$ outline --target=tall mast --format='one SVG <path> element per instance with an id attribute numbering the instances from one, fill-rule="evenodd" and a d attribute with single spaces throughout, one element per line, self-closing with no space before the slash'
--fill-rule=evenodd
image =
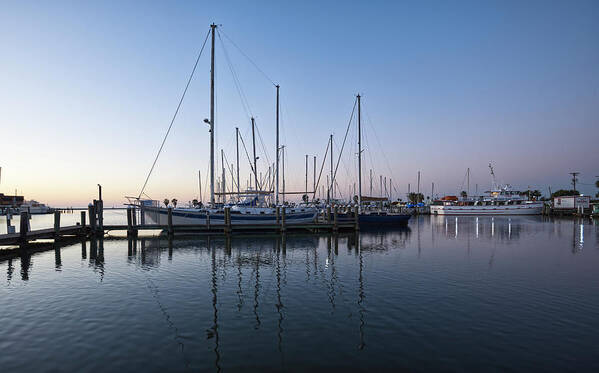
<path id="1" fill-rule="evenodd" d="M 362 175 L 361 152 L 362 154 L 361 145 L 361 97 L 358 93 L 357 97 L 358 105 L 358 181 L 358 205 L 359 213 L 361 210 L 362 185 Z M 372 177 L 371 179 L 371 185 L 372 183 Z"/>
<path id="2" fill-rule="evenodd" d="M 333 163 L 333 136 L 331 133 L 330 138 L 330 187 L 330 194 L 331 198 L 334 198 L 334 190 Z"/>
<path id="3" fill-rule="evenodd" d="M 222 191 L 222 200 L 221 198 L 222 203 L 225 203 L 226 201 L 226 197 L 224 193 L 226 192 L 226 187 L 225 170 L 224 155 L 224 151 L 225 150 L 221 149 L 221 156 L 222 176 L 222 183 L 221 187 Z"/>
<path id="4" fill-rule="evenodd" d="M 316 187 L 316 156 L 314 156 L 313 159 L 314 159 L 313 164 L 313 189 L 314 193 L 313 196 L 313 200 L 315 199 Z"/>
<path id="5" fill-rule="evenodd" d="M 240 128 L 236 127 L 236 163 L 237 188 L 237 194 L 238 202 L 240 199 L 240 180 L 239 171 L 240 173 L 239 166 L 239 129 Z"/>
<path id="6" fill-rule="evenodd" d="M 470 168 L 468 168 L 467 171 L 467 194 L 469 197 L 470 193 Z"/>
<path id="7" fill-rule="evenodd" d="M 255 121 L 254 117 L 251 118 L 252 128 L 252 132 L 253 150 L 253 154 L 254 172 L 255 190 L 258 190 L 258 183 L 257 162 L 256 152 L 255 137 Z"/>
<path id="8" fill-rule="evenodd" d="M 306 153 L 305 158 L 305 193 L 307 196 L 308 190 L 308 156 Z"/>
<path id="9" fill-rule="evenodd" d="M 276 84 L 276 154 L 275 185 L 275 205 L 279 205 L 279 90 L 280 86 Z"/>
<path id="10" fill-rule="evenodd" d="M 215 118 L 214 111 L 215 107 L 214 103 L 215 99 L 215 92 L 214 94 L 215 84 L 214 76 L 215 70 L 215 32 L 217 27 L 214 23 L 210 25 L 211 29 L 211 66 L 210 77 L 211 81 L 210 86 L 210 202 L 213 207 L 215 203 L 214 188 L 214 130 Z"/>
<path id="11" fill-rule="evenodd" d="M 284 144 L 281 148 L 282 156 L 282 198 L 283 206 L 285 203 L 285 147 Z"/>

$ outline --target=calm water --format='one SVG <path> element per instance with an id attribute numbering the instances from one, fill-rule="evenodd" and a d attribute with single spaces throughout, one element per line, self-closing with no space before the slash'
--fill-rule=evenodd
<path id="1" fill-rule="evenodd" d="M 544 220 L 540 217 L 450 218 L 428 216 L 413 220 L 407 230 L 332 236 L 253 237 L 176 239 L 170 243 L 167 239 L 150 238 L 133 241 L 109 239 L 70 246 L 0 262 L 0 352 L 2 372 L 72 371 L 200 371 L 344 369 L 350 371 L 377 371 L 599 371 L 599 226 L 574 220 Z"/>

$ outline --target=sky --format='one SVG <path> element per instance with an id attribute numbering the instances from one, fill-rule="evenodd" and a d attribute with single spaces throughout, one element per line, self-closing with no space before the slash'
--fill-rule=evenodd
<path id="1" fill-rule="evenodd" d="M 266 173 L 275 156 L 275 83 L 281 86 L 281 144 L 285 146 L 286 190 L 304 191 L 305 154 L 310 155 L 309 181 L 312 185 L 312 156 L 316 155 L 319 170 L 330 133 L 334 136 L 335 163 L 341 148 L 357 93 L 362 94 L 363 156 L 363 194 L 369 194 L 369 171 L 374 170 L 374 195 L 378 194 L 378 175 L 393 179 L 393 198 L 404 198 L 409 186 L 414 192 L 420 170 L 422 192 L 429 196 L 434 182 L 436 194 L 454 194 L 466 189 L 466 168 L 470 168 L 470 190 L 488 190 L 491 183 L 488 165 L 492 161 L 498 181 L 523 189 L 571 189 L 569 172 L 579 171 L 579 191 L 595 194 L 594 184 L 599 168 L 599 1 L 370 1 L 366 2 L 328 1 L 223 1 L 213 2 L 191 1 L 0 1 L 0 168 L 0 193 L 18 193 L 54 206 L 83 206 L 96 196 L 98 183 L 102 184 L 105 205 L 118 205 L 139 194 L 168 127 L 212 21 L 220 26 L 216 42 L 216 123 L 217 159 L 223 148 L 229 164 L 235 162 L 235 126 L 239 128 L 251 153 L 251 115 L 257 119 L 259 172 Z M 209 117 L 209 47 L 203 51 L 189 89 L 144 192 L 152 198 L 188 201 L 199 196 L 198 170 L 202 176 L 202 193 L 206 200 L 210 134 L 202 120 Z M 354 115 L 336 176 L 342 196 L 347 196 L 357 178 L 357 129 Z M 245 187 L 250 171 L 246 156 L 241 152 L 241 187 Z M 237 90 L 231 69 L 235 72 L 243 95 Z M 322 176 L 329 171 L 328 160 Z"/>

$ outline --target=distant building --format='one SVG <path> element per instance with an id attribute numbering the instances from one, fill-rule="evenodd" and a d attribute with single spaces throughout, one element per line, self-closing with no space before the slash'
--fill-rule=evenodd
<path id="1" fill-rule="evenodd" d="M 16 196 L 18 195 L 8 196 L 1 193 L 0 194 L 0 207 L 6 207 L 21 206 L 24 202 L 24 196 Z"/>
<path id="2" fill-rule="evenodd" d="M 567 210 L 583 208 L 587 209 L 590 208 L 590 196 L 561 196 L 559 197 L 554 197 L 553 202 L 553 208 L 557 210 L 562 209 Z"/>

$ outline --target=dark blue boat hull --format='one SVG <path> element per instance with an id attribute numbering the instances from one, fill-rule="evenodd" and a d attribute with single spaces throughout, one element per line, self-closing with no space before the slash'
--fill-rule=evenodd
<path id="1" fill-rule="evenodd" d="M 407 225 L 411 215 L 407 214 L 380 214 L 382 215 L 374 214 L 360 214 L 358 218 L 360 225 L 368 225 L 403 226 Z"/>

